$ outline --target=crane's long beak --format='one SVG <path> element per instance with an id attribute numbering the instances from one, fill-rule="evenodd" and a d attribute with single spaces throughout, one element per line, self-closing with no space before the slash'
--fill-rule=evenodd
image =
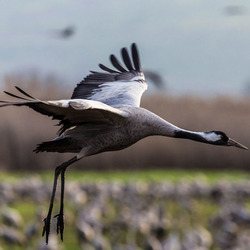
<path id="1" fill-rule="evenodd" d="M 227 144 L 229 146 L 233 146 L 247 150 L 249 149 L 245 146 L 230 138 L 229 137 Z"/>

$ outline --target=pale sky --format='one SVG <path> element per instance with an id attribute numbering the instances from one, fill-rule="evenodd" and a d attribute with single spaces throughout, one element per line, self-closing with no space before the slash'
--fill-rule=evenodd
<path id="1" fill-rule="evenodd" d="M 45 0 L 41 1 L 29 0 L 0 0 L 0 82 L 6 74 L 36 70 L 42 74 L 54 73 L 72 89 L 90 70 L 97 70 L 98 63 L 110 65 L 108 58 L 111 52 L 120 56 L 120 48 L 136 42 L 139 47 L 143 68 L 157 71 L 166 79 L 168 92 L 172 94 L 186 94 L 219 95 L 223 94 L 238 95 L 243 93 L 245 83 L 250 81 L 250 0 L 212 0 L 208 1 L 200 0 L 168 0 L 142 1 L 129 0 L 125 1 L 97 0 Z M 72 25 L 76 28 L 76 33 L 69 39 L 60 39 L 55 37 L 54 32 Z"/>

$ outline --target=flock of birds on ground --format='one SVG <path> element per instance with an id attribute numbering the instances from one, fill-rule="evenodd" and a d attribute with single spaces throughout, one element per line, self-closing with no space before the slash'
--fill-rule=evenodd
<path id="1" fill-rule="evenodd" d="M 73 181 L 68 183 L 65 193 L 71 211 L 66 212 L 66 222 L 72 226 L 70 230 L 77 238 L 78 249 L 87 250 L 206 250 L 213 249 L 242 250 L 249 249 L 250 243 L 250 213 L 249 209 L 250 183 L 246 181 L 231 183 L 226 181 L 215 184 L 209 184 L 205 181 L 172 183 L 173 182 L 151 183 L 142 182 L 130 183 L 112 182 L 82 183 Z M 50 185 L 42 181 L 38 176 L 34 176 L 13 184 L 4 182 L 0 184 L 0 249 L 14 249 L 17 245 L 21 249 L 54 250 L 60 250 L 64 249 L 57 236 L 52 232 L 48 245 L 41 239 L 42 227 L 41 222 L 45 213 L 46 202 L 50 195 Z M 26 202 L 33 204 L 36 210 L 36 217 L 27 221 L 14 207 Z M 200 202 L 205 202 L 216 207 L 213 213 L 202 222 L 203 218 L 197 219 L 196 205 Z M 176 207 L 171 211 L 171 202 L 175 203 Z"/>

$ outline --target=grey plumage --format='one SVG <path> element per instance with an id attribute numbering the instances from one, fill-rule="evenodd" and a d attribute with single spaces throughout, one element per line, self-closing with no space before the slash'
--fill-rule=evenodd
<path id="1" fill-rule="evenodd" d="M 58 166 L 55 170 L 55 176 L 49 211 L 45 220 L 43 234 L 46 234 L 46 241 L 47 243 L 50 231 L 50 223 L 57 183 L 58 176 L 61 175 L 61 201 L 60 212 L 56 216 L 58 221 L 57 226 L 57 230 L 63 241 L 63 235 L 64 223 L 63 218 L 64 178 L 65 172 L 68 166 L 84 157 L 107 151 L 119 150 L 127 147 L 148 136 L 157 135 L 189 139 L 211 144 L 237 147 L 247 149 L 246 147 L 226 136 L 225 133 L 219 131 L 201 132 L 193 132 L 182 129 L 166 121 L 155 114 L 147 110 L 140 107 L 140 100 L 143 93 L 148 87 L 143 74 L 136 45 L 132 43 L 131 50 L 132 61 L 130 58 L 129 53 L 126 48 L 121 49 L 122 56 L 125 66 L 123 66 L 113 54 L 110 59 L 116 70 L 111 69 L 99 63 L 100 68 L 107 72 L 97 72 L 93 71 L 81 82 L 75 88 L 71 99 L 66 100 L 48 101 L 43 101 L 33 97 L 18 87 L 15 88 L 24 96 L 20 96 L 7 92 L 4 93 L 21 100 L 16 102 L 1 101 L 0 107 L 11 106 L 27 106 L 42 114 L 46 115 L 58 120 L 61 127 L 59 131 L 59 136 L 53 140 L 39 144 L 34 151 L 37 152 L 43 151 L 52 152 L 69 152 L 76 153 L 76 156 Z"/>

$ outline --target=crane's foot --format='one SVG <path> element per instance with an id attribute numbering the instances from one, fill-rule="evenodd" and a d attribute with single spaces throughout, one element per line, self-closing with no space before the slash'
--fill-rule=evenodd
<path id="1" fill-rule="evenodd" d="M 60 212 L 60 213 L 54 216 L 54 218 L 57 218 L 57 234 L 61 233 L 60 234 L 60 237 L 63 242 L 64 223 L 64 217 L 63 212 Z"/>
<path id="2" fill-rule="evenodd" d="M 48 242 L 50 231 L 50 226 L 51 216 L 49 213 L 48 216 L 42 221 L 44 221 L 44 225 L 42 235 L 43 237 L 45 234 L 46 240 L 46 244 L 48 244 Z"/>

